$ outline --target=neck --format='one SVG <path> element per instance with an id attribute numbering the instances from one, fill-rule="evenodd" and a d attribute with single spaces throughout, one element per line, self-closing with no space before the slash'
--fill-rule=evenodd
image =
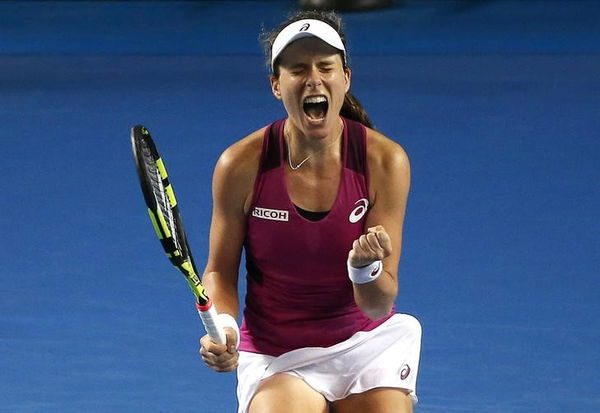
<path id="1" fill-rule="evenodd" d="M 288 151 L 288 156 L 291 151 L 292 156 L 291 161 L 295 164 L 299 163 L 307 157 L 314 158 L 320 158 L 334 150 L 337 150 L 336 143 L 339 143 L 343 130 L 343 122 L 341 118 L 338 118 L 338 121 L 330 133 L 323 137 L 317 136 L 312 136 L 305 134 L 293 125 L 289 120 L 285 122 L 284 131 L 284 137 L 287 143 Z"/>

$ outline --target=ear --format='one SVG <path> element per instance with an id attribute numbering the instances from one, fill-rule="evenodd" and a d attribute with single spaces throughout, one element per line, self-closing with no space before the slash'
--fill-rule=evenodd
<path id="1" fill-rule="evenodd" d="M 351 70 L 350 68 L 346 68 L 345 70 L 344 68 L 345 84 L 345 91 L 348 92 L 350 88 L 351 80 Z"/>
<path id="2" fill-rule="evenodd" d="M 281 100 L 281 95 L 279 78 L 272 74 L 269 77 L 269 78 L 271 85 L 272 92 L 276 99 Z"/>

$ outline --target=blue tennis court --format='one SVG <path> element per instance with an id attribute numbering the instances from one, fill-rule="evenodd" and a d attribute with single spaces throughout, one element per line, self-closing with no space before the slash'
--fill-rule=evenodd
<path id="1" fill-rule="evenodd" d="M 212 171 L 219 154 L 234 141 L 285 114 L 282 105 L 272 97 L 257 37 L 262 25 L 269 30 L 297 6 L 295 1 L 5 1 L 0 3 L 0 146 L 2 179 L 0 273 L 0 412 L 234 412 L 236 375 L 211 373 L 196 353 L 202 330 L 186 283 L 164 257 L 146 216 L 130 149 L 129 129 L 139 122 L 149 127 L 168 161 L 196 262 L 203 263 L 207 255 Z M 411 159 L 413 177 L 405 228 L 397 310 L 418 316 L 424 328 L 416 412 L 600 412 L 600 2 L 588 0 L 409 1 L 387 10 L 344 14 L 353 74 L 352 88 L 380 131 L 403 145 Z"/>

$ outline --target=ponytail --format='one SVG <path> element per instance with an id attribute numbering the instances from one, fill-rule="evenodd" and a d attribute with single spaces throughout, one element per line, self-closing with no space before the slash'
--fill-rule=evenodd
<path id="1" fill-rule="evenodd" d="M 344 99 L 343 105 L 340 112 L 340 115 L 346 118 L 360 123 L 369 128 L 373 128 L 373 125 L 368 115 L 358 100 L 349 92 L 347 92 Z"/>

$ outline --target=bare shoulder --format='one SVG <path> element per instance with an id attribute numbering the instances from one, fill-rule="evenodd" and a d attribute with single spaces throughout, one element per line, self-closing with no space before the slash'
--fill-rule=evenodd
<path id="1" fill-rule="evenodd" d="M 213 178 L 213 199 L 216 207 L 231 211 L 236 215 L 246 213 L 249 207 L 260 162 L 263 138 L 266 126 L 254 132 L 233 144 L 224 151 L 219 158 L 215 167 Z"/>
<path id="2" fill-rule="evenodd" d="M 376 176 L 404 175 L 409 175 L 410 171 L 410 164 L 408 156 L 403 147 L 389 138 L 377 131 L 367 128 L 367 157 L 370 174 Z"/>
<path id="3" fill-rule="evenodd" d="M 215 175 L 219 175 L 228 180 L 241 181 L 253 180 L 256 174 L 260 160 L 263 137 L 266 126 L 252 133 L 228 147 L 221 155 L 218 160 L 215 169 Z"/>

